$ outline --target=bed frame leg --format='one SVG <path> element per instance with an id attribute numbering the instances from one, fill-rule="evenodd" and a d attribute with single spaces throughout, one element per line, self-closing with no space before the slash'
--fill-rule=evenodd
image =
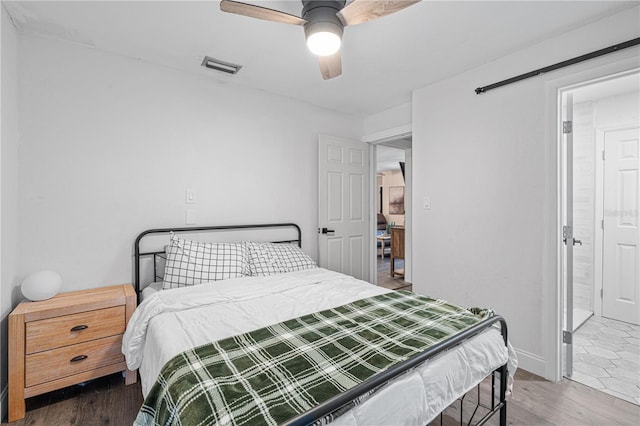
<path id="1" fill-rule="evenodd" d="M 499 368 L 500 378 L 500 401 L 502 405 L 500 409 L 500 426 L 507 426 L 507 403 L 506 398 L 507 380 L 508 374 L 507 365 L 505 364 Z"/>

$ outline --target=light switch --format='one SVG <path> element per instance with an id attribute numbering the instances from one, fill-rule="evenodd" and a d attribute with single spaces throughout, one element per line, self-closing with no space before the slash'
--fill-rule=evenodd
<path id="1" fill-rule="evenodd" d="M 186 189 L 185 192 L 185 203 L 189 204 L 193 204 L 196 203 L 196 195 L 194 190 L 192 189 Z"/>
<path id="2" fill-rule="evenodd" d="M 426 210 L 430 210 L 431 208 L 431 200 L 429 196 L 425 196 L 424 198 L 423 196 L 423 209 Z"/>
<path id="3" fill-rule="evenodd" d="M 186 210 L 185 211 L 185 224 L 188 225 L 195 225 L 196 223 L 196 210 L 188 209 Z"/>

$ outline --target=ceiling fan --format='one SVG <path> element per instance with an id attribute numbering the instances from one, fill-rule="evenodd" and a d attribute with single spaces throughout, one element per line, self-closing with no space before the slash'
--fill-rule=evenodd
<path id="1" fill-rule="evenodd" d="M 327 80 L 341 75 L 342 71 L 341 57 L 339 52 L 344 26 L 355 25 L 376 19 L 394 13 L 418 2 L 421 0 L 354 0 L 347 5 L 345 0 L 302 0 L 302 10 L 301 17 L 272 9 L 231 0 L 220 0 L 220 7 L 222 11 L 264 20 L 303 26 L 308 47 L 318 58 L 323 79 Z"/>

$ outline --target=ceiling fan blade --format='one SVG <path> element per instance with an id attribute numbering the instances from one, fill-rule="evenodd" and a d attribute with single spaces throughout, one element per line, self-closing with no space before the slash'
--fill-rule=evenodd
<path id="1" fill-rule="evenodd" d="M 355 0 L 343 8 L 337 15 L 344 25 L 355 25 L 376 19 L 394 13 L 421 1 L 419 0 Z"/>
<path id="2" fill-rule="evenodd" d="M 341 75 L 342 71 L 341 58 L 340 51 L 332 55 L 328 56 L 318 56 L 320 68 L 324 80 L 332 79 Z"/>
<path id="3" fill-rule="evenodd" d="M 220 0 L 220 9 L 225 12 L 237 14 L 259 19 L 276 22 L 297 25 L 302 25 L 306 23 L 306 20 L 294 15 L 263 7 L 254 5 L 231 0 Z"/>

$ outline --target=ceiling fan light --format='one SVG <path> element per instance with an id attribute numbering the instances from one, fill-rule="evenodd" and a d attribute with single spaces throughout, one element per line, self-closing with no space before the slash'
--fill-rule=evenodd
<path id="1" fill-rule="evenodd" d="M 304 25 L 304 30 L 308 47 L 311 52 L 318 56 L 330 56 L 336 53 L 340 48 L 343 31 L 344 26 L 336 14 L 344 5 L 344 1 L 328 0 L 303 1 L 303 11 L 302 16 L 307 21 Z"/>
<path id="2" fill-rule="evenodd" d="M 341 37 L 334 33 L 327 31 L 320 31 L 309 35 L 307 38 L 307 46 L 312 53 L 318 56 L 328 56 L 332 55 L 338 51 L 341 45 Z"/>

